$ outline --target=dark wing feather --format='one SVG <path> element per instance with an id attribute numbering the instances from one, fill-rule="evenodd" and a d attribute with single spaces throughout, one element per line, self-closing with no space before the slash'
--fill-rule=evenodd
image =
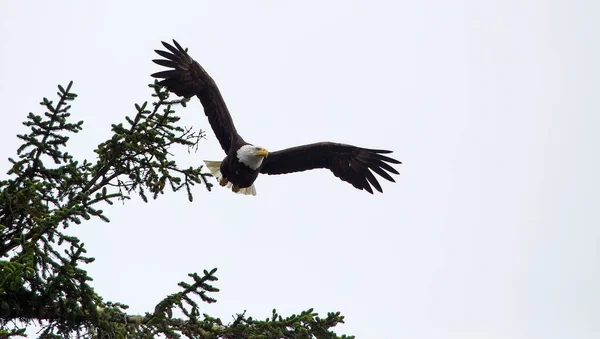
<path id="1" fill-rule="evenodd" d="M 167 87 L 168 90 L 180 96 L 189 98 L 195 95 L 199 98 L 204 108 L 205 113 L 214 132 L 223 150 L 228 154 L 233 141 L 237 138 L 241 138 L 237 133 L 233 121 L 226 105 L 219 90 L 214 81 L 200 65 L 188 55 L 188 53 L 173 39 L 175 47 L 167 43 L 163 42 L 162 43 L 168 51 L 155 50 L 156 53 L 166 59 L 156 59 L 152 61 L 159 65 L 170 68 L 169 70 L 152 74 L 153 77 L 162 79 L 159 84 Z"/>
<path id="2" fill-rule="evenodd" d="M 373 193 L 372 186 L 378 191 L 384 192 L 373 172 L 390 181 L 395 181 L 388 172 L 395 174 L 400 174 L 390 164 L 401 164 L 401 162 L 384 155 L 392 151 L 360 148 L 356 146 L 327 142 L 300 146 L 269 153 L 265 161 L 260 173 L 269 174 L 283 174 L 321 168 L 326 168 L 332 171 L 335 176 L 353 185 L 355 188 Z"/>

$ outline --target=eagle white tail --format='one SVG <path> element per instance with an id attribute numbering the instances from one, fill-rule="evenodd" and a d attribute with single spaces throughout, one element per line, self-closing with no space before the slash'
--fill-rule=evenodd
<path id="1" fill-rule="evenodd" d="M 220 169 L 221 161 L 211 161 L 205 160 L 204 162 L 211 174 L 219 180 L 221 178 L 221 174 Z"/>
<path id="2" fill-rule="evenodd" d="M 206 166 L 210 172 L 217 180 L 221 184 L 222 175 L 220 169 L 221 161 L 213 161 L 203 160 Z M 225 186 L 230 189 L 235 193 L 246 195 L 251 195 L 256 196 L 256 189 L 253 183 L 250 187 L 244 188 L 240 188 L 236 187 L 230 182 L 228 180 Z"/>

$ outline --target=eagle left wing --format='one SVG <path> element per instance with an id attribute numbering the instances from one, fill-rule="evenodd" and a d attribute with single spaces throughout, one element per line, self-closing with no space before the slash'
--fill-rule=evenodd
<path id="1" fill-rule="evenodd" d="M 154 63 L 168 68 L 168 70 L 159 72 L 152 74 L 152 77 L 163 79 L 158 84 L 166 86 L 169 91 L 186 98 L 197 96 L 203 105 L 205 114 L 208 118 L 210 124 L 221 146 L 225 153 L 229 153 L 232 143 L 240 137 L 235 127 L 234 123 L 223 98 L 215 82 L 198 62 L 196 62 L 178 42 L 173 40 L 174 46 L 162 41 L 163 46 L 169 51 L 155 50 L 156 53 L 165 59 L 153 59 Z"/>
<path id="2" fill-rule="evenodd" d="M 389 164 L 402 164 L 397 160 L 384 155 L 393 151 L 361 148 L 355 146 L 337 143 L 322 142 L 290 148 L 270 153 L 264 161 L 261 173 L 273 175 L 304 171 L 313 169 L 324 168 L 330 169 L 336 177 L 353 185 L 355 188 L 373 193 L 372 186 L 379 192 L 384 192 L 373 172 L 390 181 L 396 182 L 389 173 L 398 174 L 400 173 Z"/>

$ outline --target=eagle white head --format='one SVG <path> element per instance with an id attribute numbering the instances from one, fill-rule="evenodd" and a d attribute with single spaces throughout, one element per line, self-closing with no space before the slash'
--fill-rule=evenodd
<path id="1" fill-rule="evenodd" d="M 247 144 L 240 147 L 237 151 L 237 157 L 239 161 L 253 170 L 257 170 L 261 165 L 263 161 L 268 155 L 268 151 L 264 148 L 248 144 Z"/>

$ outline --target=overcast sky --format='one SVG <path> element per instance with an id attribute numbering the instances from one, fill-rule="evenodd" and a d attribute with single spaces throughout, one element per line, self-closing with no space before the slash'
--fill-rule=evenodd
<path id="1" fill-rule="evenodd" d="M 396 183 L 383 182 L 384 194 L 370 195 L 343 182 L 324 170 L 257 179 L 257 197 L 239 196 L 219 187 L 210 193 L 198 186 L 194 203 L 188 203 L 185 194 L 168 194 L 146 205 L 139 199 L 104 209 L 112 222 L 91 221 L 72 229 L 98 261 L 87 266 L 98 292 L 107 300 L 124 302 L 139 314 L 149 310 L 191 272 L 218 266 L 218 302 L 202 310 L 227 321 L 244 310 L 263 319 L 275 308 L 285 316 L 312 307 L 318 312 L 341 311 L 347 322 L 336 331 L 365 338 L 595 338 L 600 335 L 600 266 L 599 127 L 600 50 L 598 40 L 600 9 L 599 1 L 469 0 L 418 1 L 215 1 L 28 2 L 4 1 L 0 15 L 0 83 L 2 160 L 14 155 L 19 142 L 15 135 L 27 131 L 21 124 L 29 111 L 41 113 L 40 98 L 55 96 L 56 86 L 73 80 L 78 99 L 73 103 L 73 118 L 85 120 L 84 131 L 72 139 L 69 153 L 92 160 L 95 146 L 110 136 L 110 125 L 134 114 L 134 104 L 150 99 L 150 74 L 162 69 L 151 62 L 161 41 L 176 38 L 217 81 L 240 133 L 248 141 L 272 150 L 305 143 L 328 140 L 394 150 L 393 156 L 403 162 Z M 203 159 L 221 160 L 224 156 L 196 99 L 182 112 L 186 124 L 209 131 L 197 154 L 176 153 L 183 165 L 199 165 Z M 4 173 L 9 166 L 6 160 L 0 167 Z"/>

